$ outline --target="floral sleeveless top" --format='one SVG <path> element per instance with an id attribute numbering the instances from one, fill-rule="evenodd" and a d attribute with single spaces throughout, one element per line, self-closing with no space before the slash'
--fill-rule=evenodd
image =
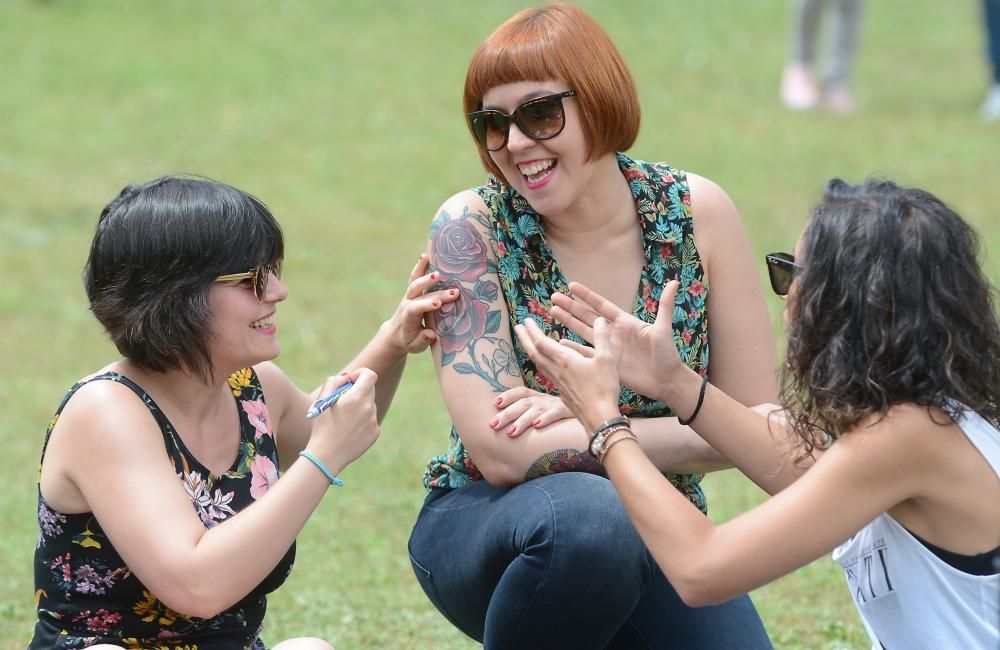
<path id="1" fill-rule="evenodd" d="M 182 650 L 264 649 L 259 636 L 266 607 L 266 595 L 280 586 L 290 572 L 295 556 L 295 543 L 272 571 L 247 597 L 211 619 L 202 619 L 173 611 L 158 600 L 129 569 L 91 513 L 63 514 L 49 507 L 39 492 L 38 503 L 39 538 L 34 559 L 35 589 L 38 617 L 29 649 L 80 648 L 108 642 L 131 649 Z M 278 455 L 259 379 L 249 367 L 230 376 L 228 380 L 237 403 L 240 421 L 240 447 L 236 461 L 224 475 L 216 476 L 195 459 L 164 414 L 142 388 L 119 373 L 109 372 L 76 383 L 64 398 L 46 432 L 45 446 L 64 406 L 81 386 L 96 380 L 116 381 L 128 387 L 144 402 L 160 427 L 167 453 L 196 513 L 208 529 L 221 523 L 263 496 L 278 479 Z"/>
<path id="2" fill-rule="evenodd" d="M 707 372 L 709 355 L 706 303 L 708 287 L 693 236 L 693 224 L 690 213 L 690 194 L 685 173 L 669 166 L 635 160 L 618 153 L 618 164 L 632 191 L 638 214 L 646 260 L 631 313 L 647 322 L 654 322 L 664 283 L 676 278 L 680 283 L 673 316 L 674 339 L 684 363 L 703 375 Z M 552 292 L 569 293 L 568 285 L 545 238 L 543 221 L 533 210 L 526 199 L 491 175 L 486 185 L 475 189 L 485 202 L 493 226 L 499 283 L 508 309 L 513 348 L 503 340 L 492 361 L 497 364 L 517 365 L 527 387 L 556 395 L 555 386 L 539 373 L 513 333 L 513 325 L 534 318 L 545 334 L 584 342 L 550 316 Z M 458 432 L 452 427 L 448 452 L 431 459 L 424 474 L 424 487 L 450 489 L 461 487 L 483 477 L 467 454 Z M 668 406 L 622 387 L 619 399 L 621 413 L 632 417 L 667 417 L 676 415 Z M 667 475 L 671 482 L 702 511 L 708 510 L 700 482 L 702 475 Z"/>

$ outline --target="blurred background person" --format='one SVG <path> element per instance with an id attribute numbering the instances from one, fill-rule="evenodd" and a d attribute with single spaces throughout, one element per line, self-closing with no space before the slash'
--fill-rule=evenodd
<path id="1" fill-rule="evenodd" d="M 983 0 L 983 20 L 985 28 L 987 54 L 992 75 L 991 84 L 980 110 L 982 118 L 987 121 L 993 121 L 1000 120 L 1000 0 Z"/>
<path id="2" fill-rule="evenodd" d="M 783 70 L 780 91 L 781 102 L 790 110 L 801 111 L 823 108 L 837 114 L 846 114 L 855 110 L 855 101 L 850 86 L 854 60 L 856 54 L 865 0 L 793 0 L 791 21 L 789 58 Z M 826 72 L 821 84 L 817 70 L 817 54 L 821 37 L 820 32 L 825 19 L 830 28 L 826 40 Z"/>

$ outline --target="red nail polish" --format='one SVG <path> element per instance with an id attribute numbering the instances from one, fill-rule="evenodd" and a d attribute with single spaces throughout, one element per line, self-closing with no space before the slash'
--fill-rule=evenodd
<path id="1" fill-rule="evenodd" d="M 512 434 L 516 432 L 516 425 L 513 425 L 509 427 L 507 431 L 508 434 Z"/>
<path id="2" fill-rule="evenodd" d="M 495 400 L 495 405 L 499 406 L 502 402 L 503 398 L 501 397 L 497 397 Z"/>
<path id="3" fill-rule="evenodd" d="M 437 300 L 433 300 L 432 302 L 432 306 L 436 307 L 440 306 L 440 302 Z"/>
<path id="4" fill-rule="evenodd" d="M 534 427 L 538 427 L 540 424 L 540 419 L 537 419 L 532 422 L 532 426 Z"/>
<path id="5" fill-rule="evenodd" d="M 452 289 L 453 290 L 449 290 L 449 295 L 452 296 L 456 295 L 456 290 Z"/>
<path id="6" fill-rule="evenodd" d="M 493 418 L 495 419 L 491 420 L 489 424 L 490 428 L 491 428 L 495 429 L 499 423 L 499 418 Z"/>

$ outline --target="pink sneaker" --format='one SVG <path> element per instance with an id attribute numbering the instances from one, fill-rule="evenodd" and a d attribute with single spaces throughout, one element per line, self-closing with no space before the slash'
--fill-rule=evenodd
<path id="1" fill-rule="evenodd" d="M 794 111 L 804 111 L 818 107 L 820 96 L 819 87 L 812 72 L 804 65 L 797 63 L 791 63 L 786 65 L 783 72 L 780 93 L 781 100 L 785 107 Z"/>
<path id="2" fill-rule="evenodd" d="M 824 99 L 824 105 L 827 110 L 832 113 L 842 115 L 846 115 L 854 112 L 855 108 L 855 103 L 851 93 L 845 86 L 838 86 L 827 90 Z"/>

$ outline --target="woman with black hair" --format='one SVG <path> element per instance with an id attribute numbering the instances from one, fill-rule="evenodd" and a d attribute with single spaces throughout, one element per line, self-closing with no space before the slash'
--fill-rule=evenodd
<path id="1" fill-rule="evenodd" d="M 808 223 L 794 253 L 767 255 L 773 290 L 787 299 L 788 340 L 781 408 L 745 407 L 680 363 L 670 331 L 677 283 L 668 283 L 655 325 L 639 321 L 580 284 L 570 285 L 574 296 L 557 295 L 554 316 L 595 344 L 594 350 L 565 341 L 563 346 L 543 336 L 530 320 L 516 329 L 529 354 L 558 385 L 566 405 L 595 433 L 590 449 L 603 464 L 651 553 L 683 598 L 694 605 L 716 602 L 761 586 L 834 549 L 874 647 L 996 649 L 1000 580 L 995 560 L 1000 549 L 1000 335 L 994 290 L 977 264 L 977 236 L 957 214 L 928 192 L 873 180 L 854 187 L 834 179 Z M 775 498 L 722 526 L 713 526 L 667 483 L 645 456 L 616 404 L 620 379 L 628 387 L 660 398 L 686 416 L 696 432 Z"/>
<path id="2" fill-rule="evenodd" d="M 398 309 L 343 372 L 326 380 L 311 396 L 303 392 L 270 360 L 278 355 L 276 310 L 289 293 L 279 276 L 284 255 L 282 230 L 268 209 L 254 196 L 209 179 L 165 177 L 140 185 L 130 185 L 101 212 L 84 275 L 90 307 L 124 357 L 72 386 L 47 431 L 39 477 L 39 538 L 34 563 L 38 616 L 30 648 L 121 647 L 207 649 L 265 648 L 260 636 L 267 594 L 282 584 L 294 564 L 295 538 L 330 486 L 343 484 L 337 474 L 374 444 L 409 353 L 424 350 L 437 336 L 422 324 L 425 316 L 456 297 L 446 291 L 424 292 L 437 280 L 422 255 Z M 279 642 L 275 650 L 323 650 L 330 644 L 313 637 Z M 310 420 L 310 405 L 353 381 L 337 404 Z"/>

